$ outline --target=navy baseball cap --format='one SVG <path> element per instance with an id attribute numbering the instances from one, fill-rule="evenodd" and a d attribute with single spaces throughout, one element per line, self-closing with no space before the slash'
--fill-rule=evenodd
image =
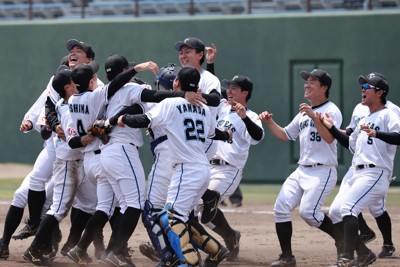
<path id="1" fill-rule="evenodd" d="M 89 88 L 89 83 L 95 73 L 99 70 L 99 66 L 97 62 L 93 61 L 88 64 L 81 64 L 76 67 L 72 72 L 72 79 L 76 85 L 79 92 L 83 92 Z"/>
<path id="2" fill-rule="evenodd" d="M 185 38 L 183 41 L 179 41 L 175 43 L 175 46 L 174 46 L 177 51 L 180 51 L 183 46 L 187 46 L 195 49 L 200 51 L 204 51 L 205 50 L 205 46 L 203 42 L 199 39 L 194 37 L 187 37 L 189 38 Z"/>
<path id="3" fill-rule="evenodd" d="M 321 85 L 325 85 L 330 89 L 332 83 L 332 79 L 330 75 L 325 70 L 319 69 L 314 69 L 309 73 L 305 71 L 301 71 L 300 74 L 301 77 L 305 80 L 307 80 L 309 76 L 313 77 L 320 81 Z"/>
<path id="4" fill-rule="evenodd" d="M 237 86 L 241 88 L 242 90 L 251 92 L 253 88 L 253 83 L 249 77 L 241 75 L 236 75 L 230 80 L 224 79 L 221 84 L 222 87 L 227 88 L 232 84 Z"/>
<path id="5" fill-rule="evenodd" d="M 365 77 L 361 75 L 358 77 L 358 81 L 360 85 L 362 85 L 367 83 L 374 86 L 376 90 L 382 90 L 386 92 L 386 94 L 388 93 L 389 89 L 389 85 L 386 80 L 384 76 L 380 73 L 376 72 L 372 72 Z"/>
<path id="6" fill-rule="evenodd" d="M 124 56 L 116 54 L 110 56 L 106 59 L 105 66 L 105 71 L 107 75 L 107 80 L 112 80 L 118 74 L 122 72 L 124 68 L 126 68 L 130 66 L 136 66 L 135 62 L 129 62 Z"/>
<path id="7" fill-rule="evenodd" d="M 78 46 L 82 48 L 86 53 L 88 58 L 92 58 L 93 59 L 95 58 L 95 54 L 91 46 L 88 44 L 84 42 L 76 40 L 77 39 L 71 39 L 67 41 L 67 47 L 68 51 L 70 51 L 74 48 L 72 47 Z"/>
<path id="8" fill-rule="evenodd" d="M 67 66 L 63 65 L 62 65 L 60 66 L 59 66 L 53 78 L 52 82 L 52 86 L 56 91 L 57 93 L 61 95 L 65 95 L 64 86 L 70 84 L 71 80 L 72 72 Z"/>
<path id="9" fill-rule="evenodd" d="M 191 67 L 186 67 L 181 69 L 178 73 L 177 78 L 179 81 L 181 85 L 181 89 L 185 91 L 192 91 L 197 92 L 198 86 L 198 84 L 200 80 L 200 73 L 195 68 Z"/>

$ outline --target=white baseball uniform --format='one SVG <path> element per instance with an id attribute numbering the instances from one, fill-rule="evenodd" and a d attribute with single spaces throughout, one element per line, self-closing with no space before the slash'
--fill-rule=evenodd
<path id="1" fill-rule="evenodd" d="M 243 169 L 247 161 L 249 153 L 250 146 L 258 144 L 264 137 L 264 132 L 261 140 L 256 140 L 251 137 L 248 132 L 245 124 L 235 111 L 233 111 L 231 105 L 225 102 L 218 114 L 217 127 L 220 131 L 231 130 L 233 137 L 231 142 L 223 141 L 214 141 L 214 145 L 217 147 L 216 152 L 211 161 L 211 174 L 210 184 L 208 188 L 219 192 L 221 196 L 221 201 L 233 194 L 240 182 L 242 178 Z M 246 110 L 246 115 L 262 129 L 262 123 L 257 114 L 249 109 Z"/>
<path id="2" fill-rule="evenodd" d="M 317 130 L 311 118 L 305 116 L 300 112 L 295 117 L 289 125 L 284 128 L 288 139 L 293 141 L 299 138 L 300 144 L 300 157 L 298 161 L 299 165 L 295 171 L 289 175 L 282 186 L 274 207 L 275 221 L 277 223 L 287 222 L 292 220 L 291 215 L 292 210 L 300 205 L 300 215 L 310 226 L 319 227 L 325 216 L 320 210 L 326 199 L 335 187 L 337 179 L 337 173 L 336 169 L 337 163 L 337 153 L 336 140 L 329 144 L 322 139 Z M 323 116 L 328 113 L 332 120 L 334 125 L 339 128 L 342 122 L 342 116 L 340 111 L 336 105 L 330 101 L 328 101 L 318 106 L 313 107 L 313 111 L 321 113 Z"/>
<path id="3" fill-rule="evenodd" d="M 138 209 L 143 209 L 145 198 L 145 176 L 143 167 L 139 155 L 138 147 L 143 146 L 143 138 L 141 129 L 137 129 L 128 127 L 114 127 L 109 135 L 109 142 L 105 145 L 101 145 L 101 161 L 110 183 L 118 200 L 122 214 L 126 210 L 128 206 Z M 106 117 L 109 118 L 113 116 L 126 106 L 130 106 L 134 103 L 141 105 L 141 91 L 148 86 L 134 83 L 128 83 L 117 91 L 112 98 L 107 101 Z"/>
<path id="4" fill-rule="evenodd" d="M 221 87 L 219 79 L 214 75 L 210 72 L 204 69 L 203 69 L 200 74 L 199 88 L 200 88 L 202 93 L 207 94 L 209 94 L 212 90 L 216 89 L 219 94 L 221 94 Z M 216 146 L 213 146 L 213 142 L 215 142 L 215 141 L 211 139 L 207 139 L 205 143 L 206 153 L 209 160 L 213 157 L 216 151 Z M 220 107 L 209 107 L 211 113 L 215 120 Z"/>
<path id="5" fill-rule="evenodd" d="M 150 127 L 164 127 L 168 138 L 168 146 L 174 148 L 174 153 L 170 154 L 170 162 L 173 167 L 173 172 L 168 190 L 166 201 L 171 204 L 175 216 L 186 222 L 190 213 L 196 205 L 207 188 L 209 183 L 210 167 L 208 159 L 204 151 L 204 143 L 206 139 L 215 135 L 215 120 L 207 106 L 197 107 L 191 104 L 183 98 L 171 98 L 162 101 L 148 112 L 146 114 L 150 120 Z"/>
<path id="6" fill-rule="evenodd" d="M 349 142 L 349 149 L 354 155 L 354 159 L 353 163 L 355 170 L 353 176 L 347 180 L 343 187 L 342 193 L 336 196 L 335 201 L 341 201 L 339 212 L 342 218 L 345 216 L 350 215 L 357 217 L 359 213 L 373 202 L 385 197 L 390 183 L 394 159 L 397 146 L 389 144 L 377 138 L 372 138 L 365 132 L 360 130 L 359 126 L 364 124 L 375 130 L 386 132 L 400 132 L 400 120 L 396 113 L 391 110 L 385 108 L 371 114 L 365 118 L 361 119 L 355 131 L 350 135 Z"/>
<path id="7" fill-rule="evenodd" d="M 47 214 L 54 216 L 59 222 L 66 217 L 72 205 L 78 188 L 84 182 L 83 165 L 83 157 L 81 149 L 71 149 L 68 144 L 59 137 L 55 137 L 56 157 L 53 167 L 53 174 L 52 178 L 54 182 L 53 202 Z M 64 99 L 60 99 L 57 103 L 55 108 L 58 114 L 60 123 L 64 130 L 66 129 L 70 119 L 69 106 L 64 103 Z"/>
<path id="8" fill-rule="evenodd" d="M 341 196 L 346 193 L 347 188 L 345 185 L 349 179 L 353 176 L 355 172 L 355 168 L 354 164 L 355 158 L 353 154 L 352 163 L 342 180 L 340 188 L 338 194 L 336 195 L 340 196 L 335 198 L 330 207 L 329 216 L 334 224 L 342 221 L 341 216 L 339 211 L 341 203 Z M 368 106 L 358 103 L 353 111 L 351 119 L 349 125 L 345 128 L 355 131 L 360 120 L 366 117 L 370 112 Z M 376 218 L 383 214 L 386 210 L 385 201 L 386 203 L 386 197 L 385 197 L 371 203 L 369 210 L 372 216 Z M 400 117 L 400 108 L 396 105 L 390 101 L 387 101 L 385 105 L 387 108 L 393 110 Z"/>
<path id="9" fill-rule="evenodd" d="M 97 192 L 97 197 L 95 198 L 86 199 L 89 195 L 93 198 L 94 194 L 89 194 L 80 196 L 77 199 L 76 205 L 81 205 L 85 202 L 92 203 L 94 200 L 97 205 L 96 210 L 99 210 L 105 213 L 110 218 L 112 216 L 116 203 L 113 190 L 108 180 L 105 172 L 101 163 L 100 146 L 101 142 L 99 138 L 95 138 L 94 140 L 82 148 L 84 155 L 84 167 L 85 177 L 91 181 L 96 187 L 93 192 Z M 86 131 L 91 124 L 97 119 L 103 117 L 104 113 L 108 87 L 103 85 L 92 91 L 87 91 L 71 96 L 68 102 L 72 120 L 72 124 L 68 127 L 67 131 L 69 140 L 73 137 L 86 135 Z"/>

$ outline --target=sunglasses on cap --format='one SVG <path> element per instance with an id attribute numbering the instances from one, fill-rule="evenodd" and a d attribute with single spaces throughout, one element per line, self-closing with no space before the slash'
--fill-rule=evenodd
<path id="1" fill-rule="evenodd" d="M 361 89 L 366 89 L 364 90 L 373 89 L 380 90 L 380 88 L 374 86 L 367 83 L 365 85 L 364 83 L 361 87 Z"/>

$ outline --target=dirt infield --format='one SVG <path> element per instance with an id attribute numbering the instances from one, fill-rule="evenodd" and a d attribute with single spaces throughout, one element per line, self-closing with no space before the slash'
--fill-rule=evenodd
<path id="1" fill-rule="evenodd" d="M 240 230 L 242 235 L 241 241 L 239 258 L 237 262 L 222 262 L 219 266 L 269 266 L 272 261 L 278 257 L 280 251 L 273 221 L 272 209 L 272 205 L 261 205 L 257 203 L 252 203 L 244 202 L 244 206 L 239 208 L 224 208 L 226 216 L 234 228 Z M 329 266 L 334 262 L 335 256 L 335 250 L 333 242 L 327 235 L 316 229 L 310 227 L 298 218 L 299 216 L 296 211 L 294 215 L 293 236 L 293 250 L 297 260 L 297 266 Z M 140 254 L 138 247 L 140 243 L 148 241 L 145 230 L 140 222 L 129 243 L 134 251 L 133 258 L 137 267 L 143 267 L 154 266 L 157 265 Z M 21 255 L 30 243 L 32 239 L 17 242 L 12 240 L 10 246 L 10 258 L 5 261 L 0 261 L 0 266 L 33 266 L 23 261 Z M 390 207 L 389 211 L 392 215 L 393 231 L 394 242 L 396 247 L 400 249 L 399 228 L 399 209 Z M 400 258 L 393 258 L 391 259 L 380 259 L 371 266 L 400 267 Z M 59 254 L 52 266 L 74 266 L 71 261 Z M 377 253 L 381 250 L 382 238 L 378 233 L 377 239 L 370 243 L 369 247 Z M 8 207 L 4 202 L 0 207 L 0 227 L 3 229 L 5 217 Z M 65 219 L 62 223 L 63 240 L 61 244 L 66 240 L 70 225 L 69 220 Z M 374 230 L 379 233 L 375 222 L 369 214 L 365 214 L 366 219 Z M 110 228 L 107 226 L 104 233 L 107 238 L 110 233 Z M 93 248 L 90 246 L 90 254 L 93 255 Z M 92 266 L 97 266 L 95 262 Z"/>
<path id="2" fill-rule="evenodd" d="M 3 163 L 1 164 L 0 165 L 0 179 L 3 178 L 21 178 L 26 176 L 32 169 L 32 165 L 26 164 L 19 164 L 7 163 Z"/>
<path id="3" fill-rule="evenodd" d="M 245 194 L 243 207 L 237 208 L 222 208 L 232 227 L 240 231 L 242 236 L 241 241 L 239 259 L 235 262 L 222 262 L 219 266 L 270 266 L 271 262 L 277 258 L 280 252 L 278 240 L 276 236 L 272 210 L 274 203 L 247 202 Z M 329 266 L 335 262 L 336 252 L 333 241 L 328 236 L 317 229 L 309 227 L 305 222 L 300 219 L 297 210 L 293 213 L 293 235 L 292 244 L 298 267 L 307 266 Z M 157 265 L 141 255 L 138 248 L 139 244 L 148 241 L 147 233 L 140 222 L 129 242 L 129 246 L 134 250 L 133 257 L 136 267 L 148 267 Z M 10 258 L 6 260 L 0 260 L 0 266 L 34 266 L 23 260 L 21 255 L 30 244 L 32 239 L 21 241 L 10 240 Z M 393 239 L 395 247 L 399 250 L 398 255 L 400 255 L 400 218 L 398 206 L 394 205 L 387 208 L 392 219 Z M 6 164 L 1 164 L 0 169 L 0 177 L 22 177 L 30 171 L 30 166 Z M 378 254 L 382 244 L 382 238 L 374 219 L 366 211 L 364 216 L 370 226 L 377 234 L 377 239 L 367 245 Z M 384 267 L 400 267 L 400 258 L 395 257 L 390 259 L 379 259 L 371 266 Z M 4 227 L 5 217 L 10 204 L 8 201 L 0 203 L 0 232 Z M 52 266 L 75 266 L 70 260 L 58 254 Z M 61 245 L 66 241 L 70 225 L 69 217 L 61 223 L 63 238 Z M 104 233 L 107 242 L 110 234 L 110 228 L 107 224 Z M 88 254 L 93 255 L 93 247 L 91 246 Z M 91 266 L 96 266 L 98 262 L 94 261 Z M 25 211 L 24 219 L 27 217 L 27 211 Z M 215 235 L 216 239 L 222 240 Z"/>

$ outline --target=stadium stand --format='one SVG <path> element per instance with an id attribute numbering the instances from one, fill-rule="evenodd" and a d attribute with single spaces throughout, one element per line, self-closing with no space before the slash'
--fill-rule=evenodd
<path id="1" fill-rule="evenodd" d="M 37 0 L 0 0 L 0 20 L 54 19 L 84 18 L 115 17 L 154 16 L 186 15 L 239 14 L 260 14 L 284 12 L 313 12 L 333 10 L 340 11 L 350 10 L 373 9 L 400 8 L 400 0 L 136 0 Z"/>

